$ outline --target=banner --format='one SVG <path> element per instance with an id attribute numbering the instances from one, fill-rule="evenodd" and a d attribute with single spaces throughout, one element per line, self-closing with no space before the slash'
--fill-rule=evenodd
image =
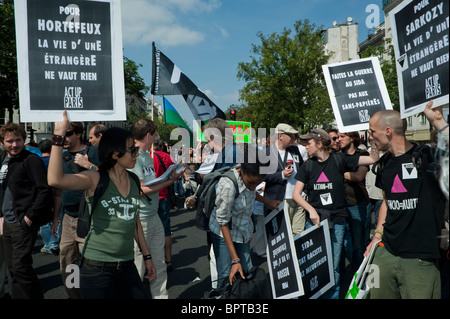
<path id="1" fill-rule="evenodd" d="M 185 74 L 168 58 L 157 48 L 153 42 L 152 86 L 151 87 L 151 93 L 155 95 L 183 95 L 183 96 L 191 111 L 196 121 L 207 121 L 214 118 L 219 118 L 226 119 L 226 117 L 222 110 L 211 101 Z"/>
<path id="2" fill-rule="evenodd" d="M 302 282 L 300 275 L 298 260 L 296 254 L 289 217 L 282 204 L 280 207 L 280 211 L 274 210 L 265 218 L 265 234 L 267 246 L 267 261 L 270 277 L 273 297 L 276 299 L 284 299 L 297 297 L 304 294 Z"/>
<path id="3" fill-rule="evenodd" d="M 302 280 L 305 293 L 301 298 L 316 299 L 329 289 L 335 285 L 332 253 L 328 220 L 325 220 L 320 223 L 320 228 L 314 226 L 309 228 L 295 237 L 294 240 L 295 248 L 301 273 Z"/>
<path id="4" fill-rule="evenodd" d="M 82 1 L 62 0 L 30 1 L 15 0 L 15 12 L 20 108 L 20 122 L 42 122 L 61 121 L 63 109 L 68 110 L 69 120 L 74 121 L 93 121 L 126 120 L 125 96 L 121 30 L 120 0 Z"/>
<path id="5" fill-rule="evenodd" d="M 449 103 L 449 14 L 449 1 L 435 0 L 405 0 L 388 14 L 392 29 L 394 49 L 395 53 L 399 92 L 401 117 L 404 118 L 422 112 L 429 100 L 434 99 L 433 107 L 444 105 Z"/>
<path id="6" fill-rule="evenodd" d="M 378 58 L 367 58 L 357 60 L 322 66 L 327 87 L 339 131 L 343 133 L 361 130 L 367 130 L 369 127 L 369 121 L 372 115 L 381 110 L 392 109 L 392 107 L 379 63 Z"/>
<path id="7" fill-rule="evenodd" d="M 226 122 L 230 125 L 230 129 L 232 129 L 233 133 L 233 138 L 234 142 L 247 143 L 251 143 L 251 122 L 233 121 L 227 120 Z M 207 141 L 203 134 L 203 132 L 196 121 L 194 121 L 194 130 L 196 133 L 198 143 L 199 142 L 205 142 Z"/>

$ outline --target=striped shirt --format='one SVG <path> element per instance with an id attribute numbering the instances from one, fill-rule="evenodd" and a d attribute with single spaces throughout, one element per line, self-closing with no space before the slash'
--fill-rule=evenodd
<path id="1" fill-rule="evenodd" d="M 235 195 L 236 190 L 232 181 L 226 177 L 222 177 L 216 185 L 216 197 L 215 206 L 211 214 L 209 225 L 210 230 L 214 233 L 222 237 L 223 236 L 219 226 L 224 226 L 231 221 L 231 225 L 230 229 L 232 241 L 238 243 L 247 243 L 250 239 L 253 233 L 253 224 L 251 218 L 253 210 L 256 193 L 257 192 L 248 190 L 236 169 L 232 168 L 237 180 L 239 196 L 236 200 Z"/>

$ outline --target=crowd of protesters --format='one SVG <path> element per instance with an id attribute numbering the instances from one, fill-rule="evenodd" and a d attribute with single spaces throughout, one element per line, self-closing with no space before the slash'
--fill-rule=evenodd
<path id="1" fill-rule="evenodd" d="M 38 279 L 32 267 L 32 250 L 39 232 L 44 242 L 41 252 L 59 255 L 63 284 L 66 280 L 66 267 L 71 264 L 80 265 L 80 289 L 65 287 L 70 298 L 144 298 L 144 277 L 149 281 L 152 298 L 170 298 L 167 291 L 167 272 L 172 270 L 170 217 L 171 197 L 180 196 L 185 199 L 200 191 L 204 175 L 229 166 L 230 175 L 221 178 L 216 187 L 215 206 L 211 212 L 206 235 L 209 246 L 212 287 L 218 289 L 234 284 L 237 276 L 243 277 L 252 267 L 251 252 L 265 257 L 262 218 L 282 202 L 288 210 L 294 236 L 326 219 L 330 228 L 335 285 L 320 298 L 337 299 L 346 287 L 341 285 L 346 259 L 352 272 L 356 271 L 372 245 L 378 245 L 373 262 L 380 267 L 380 285 L 370 290 L 369 298 L 448 298 L 448 126 L 439 107 L 431 109 L 431 101 L 424 112 L 440 139 L 435 147 L 423 147 L 408 141 L 405 136 L 406 126 L 397 111 L 382 111 L 373 115 L 369 123 L 369 146 L 362 143 L 359 132 L 341 132 L 316 128 L 303 135 L 292 124 L 280 123 L 275 130 L 275 134 L 256 147 L 258 151 L 251 161 L 248 149 L 253 146 L 240 147 L 226 134 L 227 122 L 216 118 L 203 128 L 207 142 L 202 149 L 186 149 L 174 152 L 165 151 L 165 143 L 159 139 L 156 125 L 149 119 L 139 119 L 131 131 L 95 125 L 90 130 L 88 144 L 84 144 L 82 123 L 69 122 L 65 111 L 60 122 L 56 123 L 52 140 L 40 143 L 42 158 L 25 149 L 26 132 L 21 125 L 10 123 L 1 126 L 0 137 L 2 146 L 0 180 L 1 189 L 0 278 L 0 297 L 10 294 L 12 298 L 43 298 Z M 84 201 L 89 205 L 92 220 L 88 235 L 84 238 L 77 235 L 77 223 L 80 207 Z M 187 169 L 174 173 L 163 183 L 148 185 L 171 165 L 181 161 L 187 164 Z M 106 178 L 107 186 L 96 204 L 93 196 Z M 269 165 L 257 154 L 263 154 L 276 161 L 271 169 L 264 171 Z M 195 173 L 212 158 L 215 160 L 207 172 Z M 9 291 L 5 291 L 5 282 L 9 283 Z"/>

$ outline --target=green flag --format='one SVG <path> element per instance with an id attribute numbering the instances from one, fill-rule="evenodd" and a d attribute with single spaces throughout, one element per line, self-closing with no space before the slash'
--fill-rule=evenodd
<path id="1" fill-rule="evenodd" d="M 164 102 L 165 122 L 177 125 L 187 129 L 190 133 L 192 131 L 189 127 L 181 117 L 177 111 L 169 101 L 164 97 L 163 96 Z"/>

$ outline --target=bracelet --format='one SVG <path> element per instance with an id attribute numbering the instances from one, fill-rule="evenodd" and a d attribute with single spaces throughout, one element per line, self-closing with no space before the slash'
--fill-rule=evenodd
<path id="1" fill-rule="evenodd" d="M 449 127 L 449 124 L 445 125 L 445 126 L 438 130 L 437 129 L 437 133 L 440 133 L 448 127 Z"/>
<path id="2" fill-rule="evenodd" d="M 144 262 L 146 260 L 151 260 L 152 258 L 151 254 L 147 254 L 149 255 L 144 255 L 143 258 Z"/>
<path id="3" fill-rule="evenodd" d="M 238 264 L 240 263 L 240 259 L 238 257 L 237 259 L 233 259 L 231 262 L 231 265 Z"/>
<path id="4" fill-rule="evenodd" d="M 63 146 L 65 141 L 65 136 L 57 135 L 53 134 L 52 139 L 52 145 L 57 146 Z"/>
<path id="5" fill-rule="evenodd" d="M 383 232 L 377 229 L 373 232 L 381 234 L 383 237 Z"/>

